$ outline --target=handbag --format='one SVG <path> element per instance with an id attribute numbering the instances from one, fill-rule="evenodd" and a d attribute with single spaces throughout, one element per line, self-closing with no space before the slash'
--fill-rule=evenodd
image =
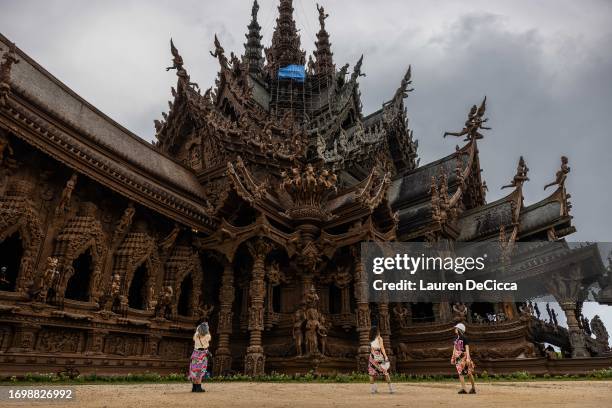
<path id="1" fill-rule="evenodd" d="M 384 370 L 388 370 L 390 367 L 390 362 L 389 360 L 385 360 L 381 365 L 381 366 Z"/>

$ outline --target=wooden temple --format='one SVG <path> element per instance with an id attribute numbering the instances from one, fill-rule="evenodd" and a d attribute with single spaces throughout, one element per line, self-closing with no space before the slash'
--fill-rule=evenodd
<path id="1" fill-rule="evenodd" d="M 366 295 L 367 278 L 359 254 L 362 241 L 493 242 L 503 246 L 525 241 L 558 241 L 575 231 L 565 181 L 570 169 L 564 156 L 546 198 L 533 204 L 524 203 L 523 184 L 528 181 L 528 166 L 522 158 L 503 198 L 487 203 L 478 147 L 487 132 L 486 99 L 471 108 L 461 131 L 444 134 L 461 141 L 446 157 L 421 166 L 405 103 L 411 89 L 411 68 L 398 81 L 397 91 L 375 113 L 363 114 L 359 86 L 363 59 L 337 68 L 326 26 L 327 11 L 318 5 L 320 27 L 312 56 L 302 51 L 291 0 L 281 0 L 271 45 L 264 48 L 255 0 L 242 55 L 226 52 L 216 36 L 211 54 L 220 66 L 214 86 L 205 90 L 191 80 L 176 41 L 170 41 L 171 65 L 177 76 L 167 111 L 154 122 L 157 142 L 149 143 L 122 127 L 81 98 L 2 35 L 0 43 L 0 375 L 69 370 L 104 373 L 183 372 L 187 367 L 195 324 L 206 319 L 212 328 L 213 373 L 326 373 L 365 370 L 371 325 L 378 325 L 391 356 L 394 371 L 410 373 L 452 373 L 449 361 L 454 321 L 466 322 L 478 365 L 492 372 L 582 372 L 610 365 L 608 334 L 600 320 L 583 318 L 580 303 L 569 301 L 568 284 L 555 293 L 569 323 L 566 329 L 526 304 L 369 303 Z M 553 254 L 529 269 L 530 276 L 549 270 L 576 268 L 574 288 L 581 287 L 580 265 L 604 269 L 595 244 Z M 580 365 L 571 358 L 549 362 L 541 350 L 544 342 L 558 345 L 568 357 L 580 357 Z"/>

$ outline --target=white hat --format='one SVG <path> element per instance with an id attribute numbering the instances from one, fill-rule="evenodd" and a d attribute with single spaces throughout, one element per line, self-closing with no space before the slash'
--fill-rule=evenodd
<path id="1" fill-rule="evenodd" d="M 466 332 L 466 327 L 463 323 L 459 323 L 454 326 L 454 328 L 455 328 L 459 330 L 464 333 Z"/>

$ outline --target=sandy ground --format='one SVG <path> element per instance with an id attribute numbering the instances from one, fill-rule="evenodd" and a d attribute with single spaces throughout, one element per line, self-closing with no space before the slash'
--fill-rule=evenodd
<path id="1" fill-rule="evenodd" d="M 396 394 L 388 395 L 386 384 L 379 384 L 379 394 L 371 395 L 369 384 L 303 384 L 271 383 L 212 383 L 205 386 L 207 393 L 192 394 L 190 384 L 93 385 L 75 386 L 76 402 L 34 403 L 0 402 L 3 407 L 23 406 L 78 407 L 176 407 L 182 406 L 199 407 L 348 407 L 354 408 L 379 406 L 392 407 L 402 406 L 417 407 L 509 407 L 516 408 L 539 407 L 609 407 L 612 400 L 612 381 L 565 381 L 561 382 L 544 382 L 477 384 L 478 395 L 457 395 L 458 385 L 453 383 L 396 383 Z"/>

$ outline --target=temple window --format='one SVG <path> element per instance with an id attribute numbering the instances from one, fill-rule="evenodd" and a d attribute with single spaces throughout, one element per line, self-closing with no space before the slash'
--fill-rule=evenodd
<path id="1" fill-rule="evenodd" d="M 138 309 L 143 310 L 146 308 L 147 270 L 145 263 L 142 263 L 136 270 L 131 281 L 129 291 L 128 297 L 129 307 L 133 309 Z"/>
<path id="2" fill-rule="evenodd" d="M 193 290 L 193 284 L 191 274 L 188 274 L 183 280 L 180 287 L 180 294 L 178 302 L 177 311 L 179 315 L 184 316 L 190 316 L 192 309 L 191 301 Z"/>
<path id="3" fill-rule="evenodd" d="M 435 316 L 432 303 L 414 303 L 411 305 L 412 311 L 412 320 L 414 323 L 435 322 Z"/>
<path id="4" fill-rule="evenodd" d="M 475 302 L 470 305 L 471 317 L 473 322 L 480 323 L 495 321 L 494 317 L 496 314 L 495 307 L 493 303 L 483 302 Z"/>
<path id="5" fill-rule="evenodd" d="M 78 258 L 73 261 L 72 265 L 74 272 L 70 278 L 66 287 L 65 298 L 85 302 L 89 301 L 90 295 L 89 291 L 90 279 L 93 268 L 93 262 L 90 249 L 82 253 Z"/>
<path id="6" fill-rule="evenodd" d="M 16 283 L 20 267 L 21 260 L 23 253 L 23 246 L 19 234 L 16 232 L 0 243 L 0 254 L 2 254 L 0 261 L 0 291 L 15 291 Z"/>
<path id="7" fill-rule="evenodd" d="M 282 312 L 281 311 L 281 289 L 280 285 L 277 285 L 273 287 L 272 294 L 272 308 L 273 312 L 278 313 Z"/>

